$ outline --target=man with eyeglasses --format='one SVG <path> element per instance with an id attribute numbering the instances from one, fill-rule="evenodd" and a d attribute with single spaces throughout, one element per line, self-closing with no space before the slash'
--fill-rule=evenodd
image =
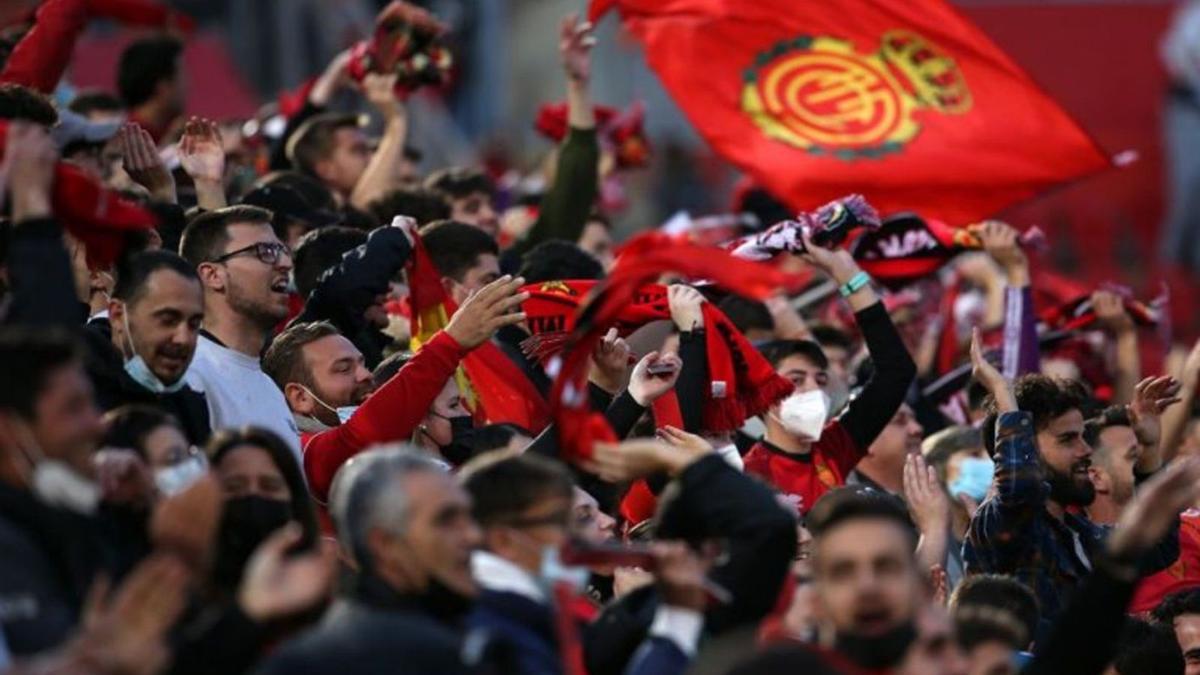
<path id="1" fill-rule="evenodd" d="M 587 525 L 576 523 L 573 479 L 564 465 L 541 456 L 515 454 L 502 450 L 480 456 L 463 466 L 458 478 L 471 499 L 472 514 L 483 532 L 483 548 L 472 554 L 470 569 L 481 591 L 467 622 L 471 630 L 482 630 L 499 645 L 493 652 L 505 655 L 507 662 L 496 664 L 502 672 L 553 675 L 564 672 L 562 656 L 547 568 L 544 564 L 546 552 L 560 550 L 570 539 L 588 538 Z M 631 661 L 626 673 L 653 673 L 667 675 L 683 672 L 696 650 L 704 620 L 703 611 L 708 601 L 704 590 L 705 564 L 685 544 L 660 546 L 655 551 L 661 600 L 641 650 Z M 569 609 L 581 630 L 590 618 L 577 608 Z"/>
<path id="2" fill-rule="evenodd" d="M 808 243 L 804 259 L 839 284 L 840 292 L 853 310 L 874 366 L 874 374 L 838 417 L 831 419 L 829 384 L 829 361 L 818 343 L 807 340 L 777 340 L 759 348 L 779 374 L 795 383 L 795 393 L 770 409 L 764 419 L 767 434 L 744 457 L 745 472 L 762 477 L 804 513 L 827 491 L 845 483 L 846 477 L 863 458 L 900 407 L 917 369 L 883 304 L 872 288 L 870 278 L 859 268 L 849 253 L 843 250 L 833 251 Z"/>
<path id="3" fill-rule="evenodd" d="M 299 460 L 299 432 L 279 387 L 261 370 L 260 356 L 275 326 L 288 315 L 288 288 L 292 259 L 290 250 L 280 242 L 271 226 L 271 212 L 257 207 L 233 206 L 208 212 L 194 219 L 184 231 L 180 247 L 182 256 L 196 267 L 204 289 L 205 318 L 187 381 L 192 388 L 205 393 L 213 429 L 259 426 L 277 434 L 294 449 Z"/>

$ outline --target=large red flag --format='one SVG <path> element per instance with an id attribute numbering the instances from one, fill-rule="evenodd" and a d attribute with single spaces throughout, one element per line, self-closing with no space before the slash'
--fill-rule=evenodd
<path id="1" fill-rule="evenodd" d="M 980 30 L 942 0 L 592 0 L 592 19 L 615 6 L 625 28 L 644 45 L 648 60 L 678 104 L 713 148 L 799 212 L 849 192 L 860 192 L 883 213 L 911 210 L 958 225 L 977 220 L 1056 184 L 1110 166 L 1109 159 L 1086 133 Z"/>

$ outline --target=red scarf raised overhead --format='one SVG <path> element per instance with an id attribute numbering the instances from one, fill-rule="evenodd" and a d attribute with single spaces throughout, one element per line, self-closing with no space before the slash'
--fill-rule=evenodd
<path id="1" fill-rule="evenodd" d="M 903 214 L 885 220 L 880 228 L 863 233 L 850 247 L 852 254 L 862 269 L 887 288 L 895 290 L 936 273 L 942 266 L 961 253 L 982 248 L 982 242 L 969 228 L 954 228 L 940 221 L 922 218 L 913 214 Z M 1022 247 L 1036 247 L 1044 241 L 1044 236 L 1038 228 L 1031 228 L 1020 236 Z"/>
<path id="2" fill-rule="evenodd" d="M 108 268 L 126 247 L 126 235 L 132 232 L 152 229 L 157 225 L 158 219 L 153 213 L 105 188 L 78 168 L 60 161 L 55 167 L 51 199 L 54 216 L 69 233 L 85 245 L 89 265 L 93 268 Z M 7 122 L 0 120 L 0 154 L 4 151 L 8 126 Z"/>
<path id="3" fill-rule="evenodd" d="M 488 423 L 513 423 L 537 434 L 550 422 L 549 407 L 542 396 L 517 365 L 491 341 L 487 341 L 465 356 L 456 378 L 463 398 L 478 420 Z M 433 264 L 419 237 L 416 237 L 408 271 L 410 294 L 412 333 L 415 349 L 425 343 L 438 331 L 447 325 L 457 306 L 444 290 L 440 274 Z"/>
<path id="4" fill-rule="evenodd" d="M 552 390 L 551 404 L 565 457 L 587 458 L 595 440 L 616 440 L 603 415 L 591 413 L 587 403 L 588 360 L 596 344 L 611 327 L 667 317 L 664 287 L 652 285 L 664 273 L 676 272 L 691 278 L 705 279 L 738 295 L 761 301 L 788 282 L 787 276 L 771 266 L 740 259 L 722 250 L 652 232 L 637 236 L 622 248 L 615 268 L 606 280 L 588 283 L 576 296 L 558 287 L 559 297 L 539 297 L 544 306 L 529 305 L 529 311 L 545 311 L 544 316 L 563 316 L 561 330 L 569 332 L 565 340 L 542 341 L 544 345 L 561 343 L 561 365 Z M 792 391 L 791 383 L 775 374 L 773 369 L 736 330 L 720 312 L 706 305 L 705 316 L 711 386 L 706 393 L 704 419 L 710 431 L 734 428 L 748 416 L 760 413 Z M 564 306 L 580 306 L 574 314 L 565 313 Z"/>
<path id="5" fill-rule="evenodd" d="M 719 309 L 707 301 L 702 307 L 705 325 L 706 347 L 710 385 L 705 393 L 703 419 L 705 433 L 721 433 L 739 428 L 746 418 L 760 414 L 791 389 Z M 523 345 L 531 355 L 543 360 L 559 352 L 574 327 L 574 318 L 583 299 L 600 282 L 592 281 L 553 281 L 524 287 L 531 297 L 522 305 L 532 335 Z M 652 321 L 670 319 L 666 285 L 650 284 L 638 289 L 633 299 L 619 310 L 612 323 L 623 337 Z"/>

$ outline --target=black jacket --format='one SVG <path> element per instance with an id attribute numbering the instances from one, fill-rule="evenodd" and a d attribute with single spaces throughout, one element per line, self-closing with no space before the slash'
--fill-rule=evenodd
<path id="1" fill-rule="evenodd" d="M 9 295 L 0 305 L 0 321 L 7 324 L 47 325 L 77 325 L 86 320 L 87 315 L 76 295 L 70 259 L 62 243 L 62 231 L 55 220 L 47 218 L 22 221 L 13 225 L 6 262 L 8 270 Z"/>
<path id="2" fill-rule="evenodd" d="M 705 632 L 711 636 L 759 622 L 774 607 L 796 551 L 796 521 L 777 504 L 771 492 L 762 484 L 731 467 L 720 456 L 712 455 L 696 462 L 683 471 L 665 495 L 669 503 L 662 504 L 658 538 L 696 541 L 712 539 L 724 542 L 725 560 L 711 572 L 710 578 L 732 593 L 732 604 L 709 608 L 705 617 Z M 630 593 L 605 609 L 584 635 L 584 652 L 590 675 L 619 675 L 647 634 L 658 604 L 657 592 L 651 587 Z"/>
<path id="3" fill-rule="evenodd" d="M 118 581 L 148 549 L 143 518 L 103 508 L 96 516 L 87 516 L 44 504 L 29 492 L 0 483 L 0 627 L 9 652 L 17 656 L 31 655 L 55 647 L 73 634 L 84 601 L 97 574 L 104 573 L 111 580 Z"/>
<path id="4" fill-rule="evenodd" d="M 319 626 L 284 645 L 262 664 L 258 671 L 259 675 L 310 675 L 327 674 L 392 675 L 399 672 L 408 675 L 450 675 L 475 672 L 464 665 L 461 655 L 460 615 L 430 608 L 418 598 L 399 595 L 379 582 L 359 583 L 350 597 L 340 598 L 331 608 Z"/>
<path id="5" fill-rule="evenodd" d="M 174 416 L 180 423 L 189 442 L 202 447 L 212 433 L 206 399 L 203 393 L 195 391 L 186 385 L 177 392 L 159 394 L 148 390 L 131 378 L 124 369 L 124 357 L 113 345 L 103 322 L 93 322 L 83 332 L 84 342 L 86 346 L 85 367 L 94 387 L 97 404 L 102 410 L 107 411 L 126 404 L 144 404 L 156 407 Z"/>
<path id="6" fill-rule="evenodd" d="M 401 228 L 386 226 L 372 231 L 367 242 L 346 253 L 340 263 L 326 270 L 307 299 L 303 310 L 291 323 L 299 323 L 325 320 L 330 322 L 360 350 L 369 369 L 374 369 L 382 359 L 388 339 L 365 321 L 364 314 L 377 296 L 389 291 L 389 283 L 405 265 L 411 255 L 412 247 Z"/>

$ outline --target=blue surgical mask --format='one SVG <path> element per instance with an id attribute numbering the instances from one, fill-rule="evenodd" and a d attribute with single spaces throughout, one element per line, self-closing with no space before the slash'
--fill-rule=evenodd
<path id="1" fill-rule="evenodd" d="M 959 494 L 964 494 L 976 502 L 981 501 L 986 497 L 994 476 L 994 463 L 990 458 L 982 457 L 967 457 L 960 462 L 958 475 L 948 487 L 952 496 L 957 498 Z"/>
<path id="2" fill-rule="evenodd" d="M 127 374 L 136 382 L 144 388 L 156 394 L 174 393 L 179 391 L 186 385 L 185 376 L 181 376 L 175 383 L 168 385 L 163 383 L 153 372 L 145 361 L 138 353 L 128 324 L 128 306 L 126 305 L 122 314 L 122 320 L 125 334 L 129 342 L 129 347 L 133 357 L 125 361 L 124 368 Z"/>
<path id="3" fill-rule="evenodd" d="M 208 463 L 203 454 L 196 453 L 177 463 L 167 467 L 156 469 L 154 473 L 155 485 L 164 496 L 171 496 L 181 493 L 205 475 L 208 470 Z"/>

